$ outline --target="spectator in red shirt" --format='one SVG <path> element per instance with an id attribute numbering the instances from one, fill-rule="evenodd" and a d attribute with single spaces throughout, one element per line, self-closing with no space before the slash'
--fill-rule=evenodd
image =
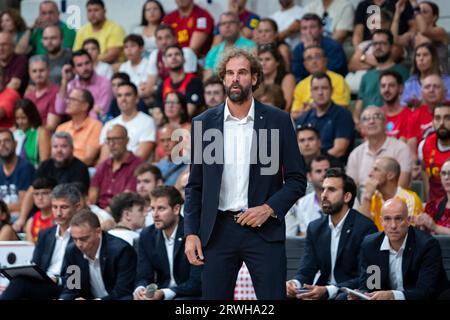
<path id="1" fill-rule="evenodd" d="M 418 150 L 418 155 L 419 159 L 422 163 L 423 172 L 422 175 L 424 183 L 426 199 L 434 202 L 445 195 L 445 191 L 441 183 L 440 174 L 440 169 L 445 161 L 450 158 L 450 104 L 441 104 L 434 107 L 433 112 L 432 124 L 434 131 L 425 138 L 420 144 Z"/>
<path id="2" fill-rule="evenodd" d="M 214 27 L 214 21 L 209 12 L 195 4 L 193 0 L 176 0 L 177 9 L 164 17 L 163 23 L 170 25 L 176 32 L 178 44 L 182 47 L 190 47 L 198 56 L 205 56 L 210 48 L 212 40 L 212 35 Z"/>
<path id="3" fill-rule="evenodd" d="M 34 84 L 33 88 L 25 93 L 25 97 L 34 102 L 39 112 L 43 125 L 51 132 L 55 131 L 56 127 L 60 122 L 60 117 L 56 114 L 55 107 L 55 102 L 59 89 L 58 85 L 51 83 L 50 78 L 50 66 L 46 57 L 41 55 L 37 55 L 30 58 L 29 67 L 29 75 Z"/>
<path id="4" fill-rule="evenodd" d="M 0 32 L 0 65 L 4 70 L 4 82 L 8 88 L 15 90 L 21 94 L 23 94 L 28 83 L 28 74 L 27 69 L 28 63 L 27 59 L 25 55 L 19 55 L 14 53 L 15 47 L 15 42 L 12 35 L 8 32 Z"/>
<path id="5" fill-rule="evenodd" d="M 10 88 L 6 87 L 4 79 L 4 69 L 0 66 L 0 128 L 5 127 L 10 129 L 13 125 L 13 112 L 15 104 L 20 100 L 19 94 L 14 90 Z"/>
<path id="6" fill-rule="evenodd" d="M 113 196 L 122 192 L 135 192 L 137 183 L 134 171 L 143 161 L 131 152 L 127 150 L 128 136 L 127 130 L 123 125 L 115 124 L 107 133 L 106 142 L 110 150 L 111 157 L 98 165 L 89 190 L 89 203 L 96 204 L 101 208 L 109 211 L 109 204 Z"/>
<path id="7" fill-rule="evenodd" d="M 381 73 L 380 78 L 380 93 L 384 102 L 382 109 L 385 114 L 386 122 L 386 129 L 387 135 L 399 139 L 401 139 L 406 142 L 408 121 L 412 113 L 410 109 L 400 105 L 400 98 L 403 88 L 403 80 L 401 75 L 395 71 L 391 70 L 386 70 Z"/>

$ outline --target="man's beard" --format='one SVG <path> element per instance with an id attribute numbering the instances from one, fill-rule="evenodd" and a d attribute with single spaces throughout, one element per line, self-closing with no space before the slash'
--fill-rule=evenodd
<path id="1" fill-rule="evenodd" d="M 173 72 L 178 72 L 182 71 L 184 66 L 183 65 L 183 64 L 178 65 L 180 66 L 175 66 L 169 69 Z"/>
<path id="2" fill-rule="evenodd" d="M 248 87 L 243 87 L 239 84 L 232 84 L 231 86 L 224 88 L 226 89 L 226 93 L 229 99 L 234 102 L 237 103 L 243 103 L 247 98 L 251 88 L 251 85 L 247 86 Z M 240 90 L 240 92 L 232 92 L 233 87 L 238 87 Z"/>
<path id="3" fill-rule="evenodd" d="M 393 104 L 397 101 L 397 99 L 399 96 L 399 94 L 397 94 L 393 96 L 389 99 L 386 99 L 384 100 L 386 104 L 392 105 Z"/>
<path id="4" fill-rule="evenodd" d="M 0 155 L 0 160 L 1 158 L 2 162 L 7 163 L 12 162 L 10 161 L 14 158 L 15 154 L 15 151 L 13 151 L 9 154 L 5 155 Z"/>
<path id="5" fill-rule="evenodd" d="M 450 139 L 450 130 L 440 127 L 437 131 L 437 136 L 439 140 L 444 140 L 446 141 Z"/>
<path id="6" fill-rule="evenodd" d="M 51 50 L 47 50 L 49 54 L 55 55 L 56 53 L 57 55 L 58 51 L 59 53 L 62 47 L 60 46 L 61 47 L 57 47 Z"/>
<path id="7" fill-rule="evenodd" d="M 389 60 L 390 56 L 390 52 L 387 53 L 381 56 L 375 56 L 376 59 L 378 63 L 384 63 Z"/>
<path id="8" fill-rule="evenodd" d="M 54 160 L 54 163 L 55 167 L 59 168 L 63 168 L 68 166 L 71 162 L 72 160 L 71 156 L 70 158 L 65 159 L 61 161 L 58 161 Z"/>
<path id="9" fill-rule="evenodd" d="M 334 203 L 330 203 L 330 205 L 326 208 L 322 208 L 323 212 L 328 215 L 334 215 L 340 212 L 342 209 L 345 203 L 344 200 L 341 200 L 341 201 Z"/>

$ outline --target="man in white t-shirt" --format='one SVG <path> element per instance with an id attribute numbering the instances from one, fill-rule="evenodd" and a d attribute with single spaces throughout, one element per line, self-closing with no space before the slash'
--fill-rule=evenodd
<path id="1" fill-rule="evenodd" d="M 278 24 L 279 36 L 280 40 L 285 40 L 292 49 L 299 44 L 300 40 L 300 32 L 291 33 L 288 31 L 288 27 L 297 20 L 301 19 L 304 13 L 307 13 L 302 6 L 296 5 L 294 0 L 279 0 L 281 10 L 274 13 L 269 17 Z"/>
<path id="2" fill-rule="evenodd" d="M 143 160 L 147 162 L 154 148 L 156 137 L 156 130 L 154 121 L 152 117 L 140 111 L 138 111 L 137 106 L 139 98 L 138 95 L 138 91 L 135 85 L 131 83 L 121 83 L 117 90 L 117 98 L 118 104 L 121 114 L 115 118 L 105 123 L 100 136 L 100 144 L 102 145 L 99 163 L 105 160 L 109 157 L 109 149 L 105 143 L 106 139 L 106 134 L 111 127 L 117 124 L 124 126 L 128 132 L 129 141 L 127 147 L 128 150 L 132 152 Z"/>
<path id="3" fill-rule="evenodd" d="M 148 70 L 149 76 L 146 83 L 145 95 L 148 96 L 152 95 L 155 91 L 157 85 L 169 76 L 169 72 L 162 59 L 165 51 L 167 47 L 177 44 L 177 38 L 171 26 L 162 24 L 155 30 L 157 49 L 152 51 L 149 58 Z M 182 48 L 185 61 L 184 64 L 184 73 L 196 73 L 198 60 L 196 55 L 192 49 L 188 47 Z"/>
<path id="4" fill-rule="evenodd" d="M 146 83 L 150 74 L 149 69 L 149 61 L 145 58 L 142 57 L 144 49 L 144 40 L 141 35 L 133 34 L 129 34 L 124 40 L 124 51 L 127 61 L 122 64 L 119 68 L 119 72 L 127 73 L 130 77 L 130 81 L 138 88 L 139 96 L 141 97 L 145 97 L 145 93 Z"/>

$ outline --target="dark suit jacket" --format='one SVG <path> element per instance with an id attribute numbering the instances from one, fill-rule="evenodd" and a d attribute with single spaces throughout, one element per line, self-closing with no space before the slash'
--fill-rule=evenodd
<path id="1" fill-rule="evenodd" d="M 187 296 L 201 296 L 201 267 L 191 266 L 184 252 L 184 247 L 185 241 L 183 236 L 184 234 L 183 219 L 181 216 L 175 238 L 173 257 L 173 275 L 178 286 L 174 287 L 169 287 L 170 279 L 170 271 L 168 258 L 163 231 L 157 229 L 152 225 L 147 227 L 142 230 L 139 238 L 138 255 L 138 263 L 136 281 L 136 286 L 146 286 L 152 283 L 156 283 L 159 288 L 169 288 L 175 292 L 178 297 Z"/>
<path id="2" fill-rule="evenodd" d="M 49 228 L 43 230 L 39 232 L 38 240 L 34 249 L 32 261 L 44 271 L 46 272 L 50 265 L 52 256 L 55 248 L 56 240 L 56 231 L 57 227 L 56 225 Z M 72 238 L 70 238 L 68 245 L 72 242 Z"/>
<path id="3" fill-rule="evenodd" d="M 438 241 L 430 235 L 417 229 L 410 227 L 408 233 L 408 237 L 405 246 L 402 263 L 404 295 L 407 300 L 420 300 L 434 298 L 449 284 L 444 270 L 440 246 Z M 367 273 L 367 267 L 373 265 L 380 267 L 381 275 L 381 290 L 391 290 L 389 275 L 389 251 L 379 251 L 385 235 L 383 231 L 369 236 L 365 238 L 361 246 L 360 257 L 361 266 L 360 271 L 360 289 L 366 291 L 370 291 L 367 286 L 367 280 L 374 273 Z"/>
<path id="4" fill-rule="evenodd" d="M 361 243 L 366 235 L 377 232 L 377 228 L 372 221 L 355 210 L 350 209 L 343 226 L 340 236 L 334 270 L 334 276 L 338 287 L 343 286 L 351 288 L 358 288 L 359 278 L 359 266 L 358 255 Z M 331 231 L 328 224 L 329 220 L 329 216 L 325 216 L 310 223 L 307 230 L 304 255 L 301 261 L 299 270 L 294 278 L 304 284 L 312 284 L 316 274 L 320 270 L 320 276 L 316 284 L 321 286 L 327 285 L 330 278 L 331 268 L 331 254 L 330 250 L 331 238 Z"/>
<path id="5" fill-rule="evenodd" d="M 295 131 L 289 114 L 277 108 L 262 104 L 255 100 L 255 106 L 254 129 L 256 133 L 258 144 L 253 144 L 259 150 L 252 149 L 251 154 L 259 157 L 255 164 L 250 164 L 248 195 L 248 206 L 252 207 L 267 204 L 275 211 L 277 218 L 270 218 L 256 231 L 265 241 L 285 241 L 285 226 L 284 217 L 286 213 L 299 198 L 304 195 L 306 184 L 304 173 L 304 164 L 298 148 Z M 220 163 L 206 164 L 203 158 L 203 152 L 206 147 L 212 148 L 210 141 L 203 141 L 204 132 L 209 129 L 219 130 L 223 138 L 224 104 L 208 110 L 193 119 L 191 142 L 191 169 L 188 183 L 186 187 L 185 220 L 185 234 L 199 234 L 203 247 L 207 244 L 213 229 L 217 215 L 223 168 L 223 139 L 215 142 L 221 150 L 216 150 L 215 155 Z M 274 175 L 262 174 L 261 169 L 267 170 L 271 164 L 262 164 L 259 144 L 266 142 L 267 150 L 269 155 L 279 155 L 279 164 Z M 279 129 L 279 139 L 272 144 L 279 146 L 278 150 L 271 150 L 271 129 Z M 261 137 L 260 129 L 267 129 L 267 140 Z M 198 141 L 202 141 L 202 145 L 199 145 Z"/>
<path id="6" fill-rule="evenodd" d="M 133 247 L 123 240 L 104 232 L 102 233 L 102 245 L 100 251 L 100 263 L 104 285 L 108 295 L 100 298 L 104 300 L 130 299 L 134 288 L 137 256 Z M 76 265 L 80 268 L 81 274 L 81 289 L 69 289 L 67 286 L 67 281 L 71 274 L 63 273 L 63 279 L 64 289 L 59 298 L 66 300 L 72 300 L 79 297 L 90 299 L 95 298 L 91 292 L 89 269 L 89 262 L 83 257 L 83 253 L 73 243 L 67 247 L 64 262 L 64 266 L 63 271 L 67 270 L 66 266 Z"/>

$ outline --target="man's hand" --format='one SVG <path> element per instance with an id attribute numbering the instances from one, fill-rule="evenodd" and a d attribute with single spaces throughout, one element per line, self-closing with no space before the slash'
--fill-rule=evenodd
<path id="1" fill-rule="evenodd" d="M 367 198 L 371 200 L 371 199 L 375 192 L 379 184 L 379 182 L 377 179 L 369 177 L 366 181 L 365 185 L 364 186 L 364 198 Z"/>
<path id="2" fill-rule="evenodd" d="M 286 285 L 287 297 L 293 298 L 296 297 L 297 283 L 295 281 L 291 280 L 290 280 L 286 282 Z"/>
<path id="3" fill-rule="evenodd" d="M 200 238 L 196 235 L 189 235 L 186 237 L 185 248 L 185 253 L 190 263 L 193 265 L 199 266 L 204 264 L 204 259 Z"/>
<path id="4" fill-rule="evenodd" d="M 69 64 L 65 64 L 62 68 L 61 70 L 62 82 L 63 83 L 67 85 L 67 83 L 73 79 L 74 75 L 72 66 Z"/>
<path id="5" fill-rule="evenodd" d="M 327 290 L 325 286 L 320 286 L 304 284 L 304 288 L 312 290 L 310 292 L 299 294 L 298 293 L 297 298 L 304 300 L 319 300 L 324 298 L 328 291 Z"/>
<path id="6" fill-rule="evenodd" d="M 272 208 L 266 204 L 263 205 L 247 209 L 244 213 L 240 215 L 237 221 L 242 226 L 248 225 L 252 227 L 261 227 L 261 226 L 274 212 Z"/>
<path id="7" fill-rule="evenodd" d="M 152 299 L 147 297 L 146 294 L 146 289 L 142 287 L 142 288 L 137 289 L 133 294 L 133 299 L 136 300 L 152 300 Z"/>
<path id="8" fill-rule="evenodd" d="M 436 230 L 436 224 L 434 220 L 429 215 L 425 213 L 421 213 L 421 214 L 417 216 L 413 216 L 413 221 L 416 227 L 422 230 L 429 232 L 435 232 Z"/>
<path id="9" fill-rule="evenodd" d="M 371 298 L 368 300 L 395 300 L 393 292 L 390 290 L 388 291 L 378 291 L 370 293 L 368 293 L 368 296 Z"/>
<path id="10" fill-rule="evenodd" d="M 165 296 L 163 291 L 158 289 L 159 290 L 155 291 L 153 298 L 149 299 L 152 300 L 164 300 L 164 298 Z"/>

